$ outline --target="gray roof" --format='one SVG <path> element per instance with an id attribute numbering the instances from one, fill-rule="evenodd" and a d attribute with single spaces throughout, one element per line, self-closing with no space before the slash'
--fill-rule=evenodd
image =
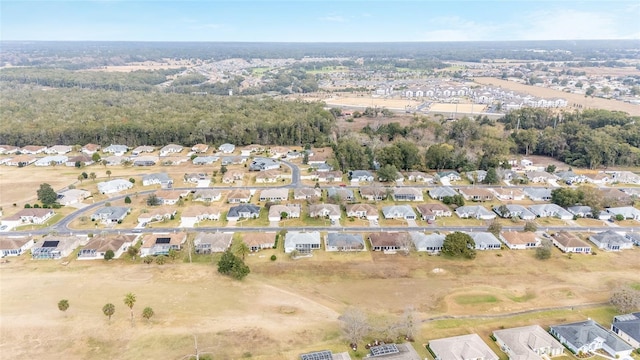
<path id="1" fill-rule="evenodd" d="M 154 174 L 150 174 L 144 175 L 142 179 L 144 181 L 142 182 L 147 181 L 156 180 L 156 179 L 162 183 L 167 182 L 171 182 L 172 180 L 167 173 L 156 173 Z"/>
<path id="2" fill-rule="evenodd" d="M 462 206 L 455 209 L 455 213 L 460 216 L 465 215 L 476 217 L 491 216 L 495 217 L 494 213 L 479 205 L 471 205 L 469 206 Z"/>
<path id="3" fill-rule="evenodd" d="M 494 212 L 502 217 L 506 217 L 517 216 L 523 218 L 536 217 L 533 213 L 523 206 L 514 204 L 507 204 L 503 205 L 508 209 L 508 214 L 500 214 L 500 206 L 494 206 L 493 209 Z"/>
<path id="4" fill-rule="evenodd" d="M 559 206 L 555 204 L 543 204 L 539 205 L 533 205 L 529 206 L 529 210 L 537 216 L 543 217 L 547 216 L 566 217 L 574 217 L 571 213 Z"/>
<path id="5" fill-rule="evenodd" d="M 337 233 L 333 232 L 328 234 L 326 240 L 326 245 L 329 247 L 336 247 L 355 248 L 361 246 L 364 250 L 364 240 L 361 234 L 341 233 Z"/>
<path id="6" fill-rule="evenodd" d="M 511 359 L 526 360 L 540 360 L 541 358 L 537 353 L 542 349 L 553 349 L 562 352 L 564 348 L 557 340 L 538 325 L 527 326 L 493 331 L 494 336 L 505 344 L 510 350 L 511 354 L 509 354 Z"/>
<path id="7" fill-rule="evenodd" d="M 529 187 L 524 189 L 524 192 L 528 197 L 533 198 L 550 198 L 551 196 L 551 192 L 552 190 L 548 188 L 533 188 Z"/>
<path id="8" fill-rule="evenodd" d="M 630 337 L 639 342 L 640 342 L 640 311 L 635 313 L 627 314 L 616 316 L 612 325 L 621 330 Z"/>
<path id="9" fill-rule="evenodd" d="M 192 161 L 193 164 L 207 164 L 216 162 L 219 158 L 220 157 L 214 156 L 199 156 L 195 158 Z"/>
<path id="10" fill-rule="evenodd" d="M 349 176 L 351 179 L 358 178 L 366 178 L 373 177 L 373 175 L 370 171 L 366 170 L 351 170 L 353 171 L 349 171 Z"/>
<path id="11" fill-rule="evenodd" d="M 321 240 L 320 239 L 320 233 L 317 231 L 308 232 L 288 231 L 285 237 L 285 248 L 291 247 L 295 247 L 296 244 L 320 244 Z"/>
<path id="12" fill-rule="evenodd" d="M 590 239 L 596 240 L 601 244 L 618 245 L 629 244 L 632 240 L 628 239 L 612 230 L 606 230 L 608 231 L 601 232 L 590 236 Z"/>
<path id="13" fill-rule="evenodd" d="M 587 320 L 585 321 L 554 326 L 550 326 L 551 330 L 566 340 L 566 342 L 570 344 L 577 349 L 594 341 L 594 339 L 598 337 L 604 339 L 604 343 L 610 348 L 617 352 L 620 351 L 630 350 L 633 348 L 626 343 L 611 331 L 607 330 L 593 320 Z"/>
<path id="14" fill-rule="evenodd" d="M 575 215 L 582 214 L 589 214 L 592 212 L 592 208 L 588 206 L 572 206 L 567 208 L 567 210 L 571 213 Z"/>
<path id="15" fill-rule="evenodd" d="M 332 187 L 327 190 L 327 193 L 328 197 L 332 197 L 337 196 L 341 198 L 342 199 L 352 199 L 354 198 L 354 194 L 352 190 L 351 189 L 343 188 L 338 188 Z"/>
<path id="16" fill-rule="evenodd" d="M 249 213 L 252 215 L 259 215 L 260 211 L 260 207 L 252 204 L 239 204 L 241 205 L 234 206 L 230 208 L 228 212 L 227 217 L 239 217 L 241 212 L 242 213 Z"/>
<path id="17" fill-rule="evenodd" d="M 495 235 L 489 232 L 466 232 L 474 241 L 476 245 L 476 248 L 485 248 L 491 245 L 497 245 L 498 248 L 501 247 L 501 243 Z"/>
<path id="18" fill-rule="evenodd" d="M 459 336 L 429 341 L 428 347 L 435 353 L 436 357 L 440 360 L 466 360 L 473 359 L 494 360 L 498 360 L 499 358 L 477 334 L 470 334 Z"/>
<path id="19" fill-rule="evenodd" d="M 279 161 L 269 158 L 255 158 L 249 166 L 250 171 L 251 170 L 260 170 L 264 169 L 268 167 L 277 166 L 275 165 L 279 166 Z"/>
<path id="20" fill-rule="evenodd" d="M 410 232 L 409 234 L 412 241 L 417 251 L 425 251 L 430 248 L 441 249 L 446 235 L 434 233 L 429 235 L 419 232 Z"/>
<path id="21" fill-rule="evenodd" d="M 429 196 L 432 198 L 437 199 L 442 197 L 459 195 L 458 194 L 458 193 L 450 187 L 435 187 L 437 188 L 430 189 L 429 192 Z"/>
<path id="22" fill-rule="evenodd" d="M 126 207 L 118 207 L 111 206 L 107 207 L 100 208 L 93 213 L 93 217 L 105 217 L 108 219 L 120 219 L 124 217 L 128 213 L 130 208 Z"/>
<path id="23" fill-rule="evenodd" d="M 411 206 L 407 205 L 394 205 L 390 206 L 386 206 L 382 208 L 382 212 L 385 218 L 396 217 L 397 214 L 402 215 L 400 216 L 405 217 L 408 215 L 412 216 L 411 215 L 415 217 L 416 215 Z"/>

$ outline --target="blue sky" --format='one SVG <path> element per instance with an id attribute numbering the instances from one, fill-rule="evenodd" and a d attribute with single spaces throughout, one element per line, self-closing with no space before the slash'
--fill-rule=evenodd
<path id="1" fill-rule="evenodd" d="M 436 1 L 424 0 L 402 1 L 353 0 L 315 1 L 311 0 L 281 1 L 254 0 L 218 1 L 129 1 L 125 0 L 29 1 L 0 0 L 0 40 L 48 40 L 209 41 L 304 42 L 377 42 L 400 41 L 483 41 L 506 40 L 640 39 L 640 0 L 580 1 L 522 1 L 518 0 L 486 1 Z"/>

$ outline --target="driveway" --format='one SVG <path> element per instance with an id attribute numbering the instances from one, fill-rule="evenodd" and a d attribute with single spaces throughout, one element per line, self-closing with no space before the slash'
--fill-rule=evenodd
<path id="1" fill-rule="evenodd" d="M 369 221 L 369 226 L 372 227 L 380 227 L 378 220 L 372 219 L 370 220 Z"/>
<path id="2" fill-rule="evenodd" d="M 408 219 L 406 220 L 407 222 L 407 226 L 412 227 L 417 227 L 417 225 L 416 220 L 412 219 Z"/>
<path id="3" fill-rule="evenodd" d="M 181 223 L 180 223 L 179 227 L 184 228 L 189 227 L 187 228 L 191 228 L 195 227 L 196 220 L 192 218 L 186 220 L 185 219 L 181 219 Z"/>

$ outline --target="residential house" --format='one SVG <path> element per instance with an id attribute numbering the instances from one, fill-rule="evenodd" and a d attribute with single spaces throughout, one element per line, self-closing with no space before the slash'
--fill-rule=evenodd
<path id="1" fill-rule="evenodd" d="M 510 360 L 539 360 L 548 359 L 551 357 L 563 355 L 564 351 L 564 347 L 554 338 L 541 327 L 538 325 L 532 325 L 493 331 L 493 335 L 500 349 L 508 355 Z"/>
<path id="2" fill-rule="evenodd" d="M 363 199 L 371 201 L 381 201 L 387 198 L 387 192 L 388 188 L 383 187 L 375 185 L 372 186 L 362 187 L 359 188 L 360 195 Z"/>
<path id="3" fill-rule="evenodd" d="M 165 166 L 173 166 L 182 164 L 187 162 L 191 159 L 190 158 L 189 156 L 173 156 L 169 156 L 163 157 L 161 161 L 161 164 Z"/>
<path id="4" fill-rule="evenodd" d="M 630 194 L 626 192 L 619 189 L 613 188 L 600 188 L 599 191 L 602 198 L 607 200 L 609 207 L 633 205 L 634 201 L 634 197 Z"/>
<path id="5" fill-rule="evenodd" d="M 456 195 L 458 195 L 458 193 L 450 187 L 437 187 L 429 190 L 429 195 L 432 199 L 436 199 L 441 201 L 446 197 L 452 197 Z"/>
<path id="6" fill-rule="evenodd" d="M 301 204 L 288 204 L 286 205 L 272 205 L 269 209 L 268 218 L 270 222 L 276 222 L 281 220 L 283 214 L 286 214 L 286 218 L 300 218 L 301 214 Z"/>
<path id="7" fill-rule="evenodd" d="M 21 148 L 20 151 L 23 154 L 37 155 L 38 154 L 43 153 L 47 150 L 46 146 L 29 145 Z"/>
<path id="8" fill-rule="evenodd" d="M 145 225 L 151 222 L 161 221 L 165 220 L 169 220 L 177 215 L 177 210 L 173 208 L 167 207 L 154 207 L 147 212 L 141 213 L 138 217 L 138 222 Z"/>
<path id="9" fill-rule="evenodd" d="M 230 248 L 233 238 L 233 233 L 225 232 L 207 233 L 199 232 L 195 237 L 193 241 L 195 252 L 199 254 L 207 254 L 224 252 Z"/>
<path id="10" fill-rule="evenodd" d="M 612 230 L 609 230 L 589 236 L 589 240 L 592 242 L 600 249 L 608 251 L 618 251 L 626 249 L 631 249 L 633 246 L 633 242 L 629 239 L 624 236 L 619 234 Z"/>
<path id="11" fill-rule="evenodd" d="M 476 205 L 472 206 L 461 206 L 455 209 L 455 214 L 461 218 L 473 218 L 481 220 L 491 220 L 496 218 L 496 214 L 488 210 L 482 206 Z"/>
<path id="12" fill-rule="evenodd" d="M 295 200 L 302 200 L 319 199 L 322 195 L 321 189 L 317 188 L 312 188 L 308 187 L 306 188 L 295 188 L 293 192 L 293 196 Z"/>
<path id="13" fill-rule="evenodd" d="M 612 182 L 616 183 L 633 184 L 640 184 L 640 175 L 638 175 L 632 172 L 628 171 L 614 171 L 610 172 L 606 172 L 611 175 L 611 178 Z"/>
<path id="14" fill-rule="evenodd" d="M 253 154 L 257 153 L 261 153 L 265 151 L 265 149 L 262 145 L 252 144 L 244 147 L 241 151 L 241 155 L 244 156 L 250 156 Z"/>
<path id="15" fill-rule="evenodd" d="M 211 220 L 220 220 L 221 214 L 220 208 L 212 206 L 194 205 L 185 208 L 181 214 L 181 223 L 180 227 L 192 227 L 202 221 Z"/>
<path id="16" fill-rule="evenodd" d="M 112 144 L 111 145 L 102 149 L 102 152 L 106 154 L 112 154 L 112 155 L 121 157 L 129 150 L 128 146 L 124 145 Z"/>
<path id="17" fill-rule="evenodd" d="M 195 165 L 210 165 L 214 163 L 219 160 L 219 156 L 198 156 L 192 159 L 192 163 Z"/>
<path id="18" fill-rule="evenodd" d="M 208 187 L 210 183 L 210 175 L 206 173 L 191 173 L 189 174 L 185 174 L 183 178 L 184 182 L 196 184 L 198 188 L 199 187 Z"/>
<path id="19" fill-rule="evenodd" d="M 417 188 L 403 187 L 397 187 L 392 190 L 392 194 L 394 201 L 424 201 L 422 190 Z"/>
<path id="20" fill-rule="evenodd" d="M 599 173 L 591 174 L 585 174 L 584 176 L 586 177 L 586 181 L 592 183 L 596 185 L 606 185 L 611 183 L 612 182 L 612 178 L 609 174 L 602 172 L 597 172 Z"/>
<path id="21" fill-rule="evenodd" d="M 465 200 L 470 201 L 478 202 L 489 201 L 493 200 L 493 196 L 492 192 L 487 189 L 483 188 L 463 188 L 459 189 L 459 193 L 463 196 Z"/>
<path id="22" fill-rule="evenodd" d="M 371 220 L 377 220 L 379 216 L 377 207 L 369 204 L 350 204 L 346 206 L 346 211 L 347 217 L 361 218 Z"/>
<path id="23" fill-rule="evenodd" d="M 88 191 L 80 189 L 66 189 L 68 190 L 61 191 L 56 194 L 58 195 L 57 202 L 61 205 L 66 206 L 74 204 L 81 203 L 85 199 L 91 196 L 91 193 Z"/>
<path id="24" fill-rule="evenodd" d="M 248 246 L 251 252 L 255 252 L 264 249 L 275 248 L 276 232 L 253 232 L 251 233 L 243 233 L 242 238 L 243 242 Z"/>
<path id="25" fill-rule="evenodd" d="M 252 171 L 263 171 L 279 169 L 280 167 L 280 162 L 276 160 L 269 158 L 255 158 L 251 163 L 249 166 L 249 170 Z"/>
<path id="26" fill-rule="evenodd" d="M 334 170 L 332 166 L 328 164 L 324 163 L 315 163 L 311 164 L 310 162 L 309 167 L 309 169 L 311 169 L 314 171 L 318 172 L 322 172 L 333 171 Z"/>
<path id="27" fill-rule="evenodd" d="M 105 164 L 108 166 L 118 166 L 130 160 L 128 157 L 116 155 L 111 155 L 113 156 L 109 156 L 102 158 L 102 161 L 107 163 Z"/>
<path id="28" fill-rule="evenodd" d="M 237 221 L 241 219 L 249 219 L 258 218 L 260 214 L 260 207 L 252 204 L 239 204 L 241 205 L 234 206 L 230 208 L 227 214 L 227 221 Z"/>
<path id="29" fill-rule="evenodd" d="M 591 246 L 586 242 L 582 240 L 576 235 L 565 231 L 561 231 L 556 233 L 551 236 L 552 243 L 563 252 L 568 253 L 591 254 Z"/>
<path id="30" fill-rule="evenodd" d="M 134 242 L 137 237 L 136 235 L 106 234 L 104 235 L 98 235 L 91 238 L 87 244 L 81 248 L 78 254 L 78 260 L 95 260 L 104 259 L 106 253 L 110 250 L 114 253 L 113 259 L 118 259 Z"/>
<path id="31" fill-rule="evenodd" d="M 229 154 L 234 152 L 235 150 L 235 145 L 228 143 L 224 143 L 218 147 L 218 151 L 219 151 L 225 154 Z"/>
<path id="32" fill-rule="evenodd" d="M 366 250 L 365 242 L 361 234 L 356 234 L 340 232 L 341 233 L 333 232 L 329 232 L 325 239 L 325 250 L 330 252 L 335 251 L 362 251 Z"/>
<path id="33" fill-rule="evenodd" d="M 137 167 L 148 166 L 154 166 L 159 161 L 158 157 L 154 156 L 141 156 L 133 158 L 133 166 L 139 166 Z"/>
<path id="34" fill-rule="evenodd" d="M 371 251 L 409 251 L 409 247 L 411 243 L 411 240 L 409 236 L 406 232 L 378 232 L 376 233 L 371 233 L 368 238 L 371 246 Z"/>
<path id="35" fill-rule="evenodd" d="M 332 220 L 339 220 L 341 216 L 341 211 L 339 205 L 331 204 L 327 204 L 321 203 L 323 204 L 309 204 L 309 216 L 313 218 L 317 218 L 319 217 L 324 218 L 328 218 Z"/>
<path id="36" fill-rule="evenodd" d="M 126 216 L 131 212 L 131 208 L 127 207 L 111 206 L 106 206 L 98 209 L 91 215 L 91 221 L 99 221 L 105 224 L 111 224 L 115 223 L 122 222 Z"/>
<path id="37" fill-rule="evenodd" d="M 553 174 L 543 171 L 526 171 L 525 175 L 529 181 L 529 182 L 536 183 L 548 183 L 551 181 L 556 180 L 559 178 Z"/>
<path id="38" fill-rule="evenodd" d="M 281 158 L 285 156 L 290 150 L 289 148 L 281 146 L 277 146 L 269 149 L 269 151 L 274 158 Z"/>
<path id="39" fill-rule="evenodd" d="M 198 189 L 193 193 L 192 197 L 193 201 L 210 202 L 216 201 L 220 201 L 222 196 L 222 191 L 214 189 Z"/>
<path id="40" fill-rule="evenodd" d="M 613 322 L 611 325 L 611 330 L 623 340 L 630 344 L 634 348 L 640 348 L 640 312 L 618 315 L 613 318 Z"/>
<path id="41" fill-rule="evenodd" d="M 467 234 L 474 240 L 475 244 L 475 250 L 498 250 L 502 248 L 502 244 L 495 235 L 489 232 L 464 232 Z"/>
<path id="42" fill-rule="evenodd" d="M 32 246 L 31 251 L 32 259 L 36 260 L 45 259 L 60 259 L 69 256 L 80 244 L 80 238 L 76 236 L 47 236 Z"/>
<path id="43" fill-rule="evenodd" d="M 592 217 L 592 208 L 588 206 L 570 206 L 572 207 L 567 207 L 567 211 L 568 211 L 576 217 L 584 218 L 587 217 Z"/>
<path id="44" fill-rule="evenodd" d="M 370 171 L 366 170 L 353 170 L 348 172 L 349 179 L 353 185 L 356 185 L 365 182 L 373 182 L 374 178 L 373 174 Z"/>
<path id="45" fill-rule="evenodd" d="M 190 191 L 188 190 L 158 190 L 155 194 L 161 205 L 175 205 L 183 198 L 189 195 Z"/>
<path id="46" fill-rule="evenodd" d="M 55 145 L 53 146 L 48 148 L 43 151 L 47 154 L 54 155 L 52 154 L 62 155 L 71 152 L 73 149 L 73 147 L 69 145 Z"/>
<path id="47" fill-rule="evenodd" d="M 385 219 L 395 219 L 412 220 L 416 220 L 416 215 L 411 206 L 407 205 L 392 205 L 390 206 L 386 206 L 382 208 L 382 212 Z"/>
<path id="48" fill-rule="evenodd" d="M 205 153 L 208 151 L 209 147 L 209 145 L 205 144 L 196 144 L 190 149 L 195 153 Z"/>
<path id="49" fill-rule="evenodd" d="M 433 204 L 421 204 L 416 206 L 418 212 L 422 217 L 423 220 L 428 221 L 434 221 L 438 217 L 449 217 L 453 215 L 450 208 L 442 204 L 438 203 Z"/>
<path id="50" fill-rule="evenodd" d="M 434 177 L 428 174 L 421 172 L 415 171 L 413 172 L 409 172 L 406 177 L 409 181 L 419 182 L 424 183 L 432 184 L 435 180 Z"/>
<path id="51" fill-rule="evenodd" d="M 509 200 L 518 201 L 524 200 L 525 195 L 521 189 L 515 188 L 492 188 L 488 190 L 493 192 L 498 200 L 503 201 L 511 201 Z"/>
<path id="52" fill-rule="evenodd" d="M 559 171 L 554 174 L 559 178 L 559 179 L 567 184 L 584 183 L 588 180 L 587 179 L 584 175 L 579 175 L 575 173 L 571 170 L 566 170 L 568 171 Z"/>
<path id="53" fill-rule="evenodd" d="M 235 189 L 230 191 L 227 197 L 227 202 L 230 203 L 249 203 L 252 195 L 251 190 L 243 189 Z"/>
<path id="54" fill-rule="evenodd" d="M 525 207 L 520 205 L 506 204 L 507 205 L 495 206 L 493 207 L 493 211 L 498 215 L 503 218 L 514 218 L 516 217 L 523 220 L 534 220 L 537 216 L 534 214 Z"/>
<path id="55" fill-rule="evenodd" d="M 635 245 L 640 246 L 640 233 L 628 232 L 627 232 L 625 236 L 628 239 L 632 241 Z"/>
<path id="56" fill-rule="evenodd" d="M 354 201 L 355 199 L 353 191 L 351 190 L 352 189 L 331 187 L 327 189 L 327 197 L 331 199 L 336 199 L 339 201 Z"/>
<path id="57" fill-rule="evenodd" d="M 135 157 L 145 153 L 151 153 L 155 151 L 155 147 L 151 146 L 142 145 L 135 148 L 131 151 L 131 155 Z"/>
<path id="58" fill-rule="evenodd" d="M 4 164 L 8 166 L 25 167 L 37 161 L 37 160 L 38 159 L 31 155 L 26 154 L 22 154 L 13 157 L 6 161 Z"/>
<path id="59" fill-rule="evenodd" d="M 183 150 L 183 146 L 175 144 L 168 144 L 160 149 L 159 156 L 164 157 L 165 157 L 171 154 L 177 154 L 182 152 Z"/>
<path id="60" fill-rule="evenodd" d="M 528 209 L 537 217 L 542 217 L 540 218 L 549 217 L 553 217 L 558 218 L 562 220 L 569 220 L 573 219 L 573 215 L 569 212 L 561 207 L 555 204 L 542 204 L 538 205 L 531 205 Z"/>
<path id="61" fill-rule="evenodd" d="M 526 188 L 525 187 L 524 192 L 527 197 L 533 201 L 550 201 L 551 199 L 551 189 L 545 188 L 535 188 L 529 187 L 531 188 Z"/>
<path id="62" fill-rule="evenodd" d="M 606 329 L 592 319 L 584 321 L 559 325 L 550 326 L 550 333 L 571 351 L 576 354 L 582 353 L 587 354 L 595 354 L 597 350 L 603 350 L 611 356 L 615 358 L 624 357 L 630 357 L 633 347 L 625 342 L 613 332 Z"/>
<path id="63" fill-rule="evenodd" d="M 68 158 L 65 164 L 65 166 L 69 167 L 88 166 L 93 164 L 94 162 L 91 156 L 90 156 L 86 154 L 79 154 L 81 155 L 73 156 Z"/>
<path id="64" fill-rule="evenodd" d="M 499 358 L 476 333 L 428 341 L 428 347 L 435 355 L 435 360 L 499 360 Z"/>
<path id="65" fill-rule="evenodd" d="M 343 173 L 340 171 L 331 171 L 321 172 L 315 171 L 305 175 L 301 175 L 301 180 L 311 180 L 319 182 L 326 182 L 330 183 L 338 181 L 342 181 Z"/>
<path id="66" fill-rule="evenodd" d="M 320 232 L 316 231 L 308 232 L 288 231 L 285 236 L 284 243 L 284 249 L 285 253 L 290 253 L 296 250 L 300 254 L 310 254 L 312 250 L 316 250 L 321 248 L 321 241 Z"/>
<path id="67" fill-rule="evenodd" d="M 86 154 L 91 156 L 92 155 L 97 152 L 101 150 L 101 146 L 97 144 L 95 144 L 89 143 L 82 147 L 81 151 Z"/>
<path id="68" fill-rule="evenodd" d="M 34 166 L 54 166 L 64 164 L 68 161 L 68 157 L 64 155 L 52 155 L 50 156 L 46 156 L 35 161 Z"/>
<path id="69" fill-rule="evenodd" d="M 623 207 L 614 207 L 606 209 L 606 211 L 614 216 L 621 215 L 626 219 L 631 219 L 636 221 L 640 220 L 640 210 L 639 210 L 634 207 L 630 206 L 627 206 Z"/>
<path id="70" fill-rule="evenodd" d="M 275 183 L 279 181 L 283 181 L 287 178 L 291 178 L 291 174 L 286 174 L 279 170 L 265 170 L 267 171 L 262 171 L 258 173 L 255 177 L 255 183 Z"/>
<path id="71" fill-rule="evenodd" d="M 244 172 L 237 170 L 233 170 L 231 171 L 227 171 L 222 177 L 222 182 L 226 184 L 229 184 L 238 182 L 241 184 L 243 180 L 244 176 Z"/>
<path id="72" fill-rule="evenodd" d="M 168 189 L 172 188 L 173 184 L 173 180 L 169 176 L 168 174 L 163 172 L 164 173 L 159 173 L 143 175 L 142 180 L 142 185 L 145 186 L 156 185 L 160 185 L 162 189 Z"/>
<path id="73" fill-rule="evenodd" d="M 0 258 L 3 258 L 7 256 L 17 256 L 21 255 L 30 249 L 35 244 L 35 240 L 30 236 L 23 236 L 21 237 L 0 237 Z"/>
<path id="74" fill-rule="evenodd" d="M 289 190 L 286 188 L 271 188 L 265 189 L 260 191 L 259 201 L 266 201 L 277 202 L 284 201 L 288 200 L 289 194 Z"/>
<path id="75" fill-rule="evenodd" d="M 486 177 L 487 173 L 487 171 L 483 170 L 474 170 L 476 171 L 471 171 L 466 173 L 466 176 L 469 181 L 473 184 L 478 184 L 483 182 Z"/>
<path id="76" fill-rule="evenodd" d="M 9 145 L 0 145 L 0 154 L 5 155 L 14 154 L 18 152 L 19 150 L 19 148 L 15 146 Z"/>
<path id="77" fill-rule="evenodd" d="M 445 235 L 437 233 L 428 234 L 428 235 L 421 232 L 410 232 L 409 235 L 417 252 L 426 252 L 434 254 L 437 254 L 441 252 L 445 237 Z"/>
<path id="78" fill-rule="evenodd" d="M 461 181 L 462 179 L 460 174 L 456 171 L 443 171 L 437 173 L 436 177 L 442 184 L 443 182 L 448 183 L 456 181 Z"/>
<path id="79" fill-rule="evenodd" d="M 26 208 L 22 209 L 15 214 L 11 216 L 5 218 L 1 220 L 1 225 L 7 225 L 8 230 L 13 229 L 19 226 L 25 225 L 38 224 L 43 224 L 55 214 L 52 209 L 36 208 Z"/>
<path id="80" fill-rule="evenodd" d="M 186 240 L 187 234 L 183 232 L 178 232 L 176 233 L 158 233 L 145 235 L 142 240 L 142 245 L 140 248 L 140 257 L 164 255 L 168 255 L 170 250 L 174 250 L 179 251 Z"/>
<path id="81" fill-rule="evenodd" d="M 233 165 L 238 165 L 243 164 L 247 161 L 247 157 L 237 156 L 224 156 L 221 161 L 221 165 L 226 165 L 224 166 Z"/>
<path id="82" fill-rule="evenodd" d="M 509 249 L 514 250 L 519 250 L 535 248 L 541 246 L 541 241 L 534 232 L 524 232 L 508 231 L 504 231 L 500 233 L 500 238 Z"/>

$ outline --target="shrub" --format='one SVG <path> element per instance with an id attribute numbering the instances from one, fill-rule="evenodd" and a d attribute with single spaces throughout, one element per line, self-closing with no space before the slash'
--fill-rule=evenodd
<path id="1" fill-rule="evenodd" d="M 156 256 L 155 262 L 160 265 L 162 265 L 166 263 L 166 257 L 165 255 L 161 255 L 157 257 Z"/>
<path id="2" fill-rule="evenodd" d="M 144 258 L 143 262 L 146 264 L 150 264 L 155 260 L 151 257 L 148 256 Z"/>
<path id="3" fill-rule="evenodd" d="M 277 257 L 275 254 L 273 255 L 271 255 L 270 260 L 272 261 L 276 261 Z"/>
<path id="4" fill-rule="evenodd" d="M 40 205 L 36 203 L 36 204 L 33 205 L 33 208 L 40 208 Z"/>
<path id="5" fill-rule="evenodd" d="M 109 260 L 113 259 L 115 255 L 113 251 L 114 250 L 107 250 L 105 253 L 104 258 L 105 260 Z"/>

